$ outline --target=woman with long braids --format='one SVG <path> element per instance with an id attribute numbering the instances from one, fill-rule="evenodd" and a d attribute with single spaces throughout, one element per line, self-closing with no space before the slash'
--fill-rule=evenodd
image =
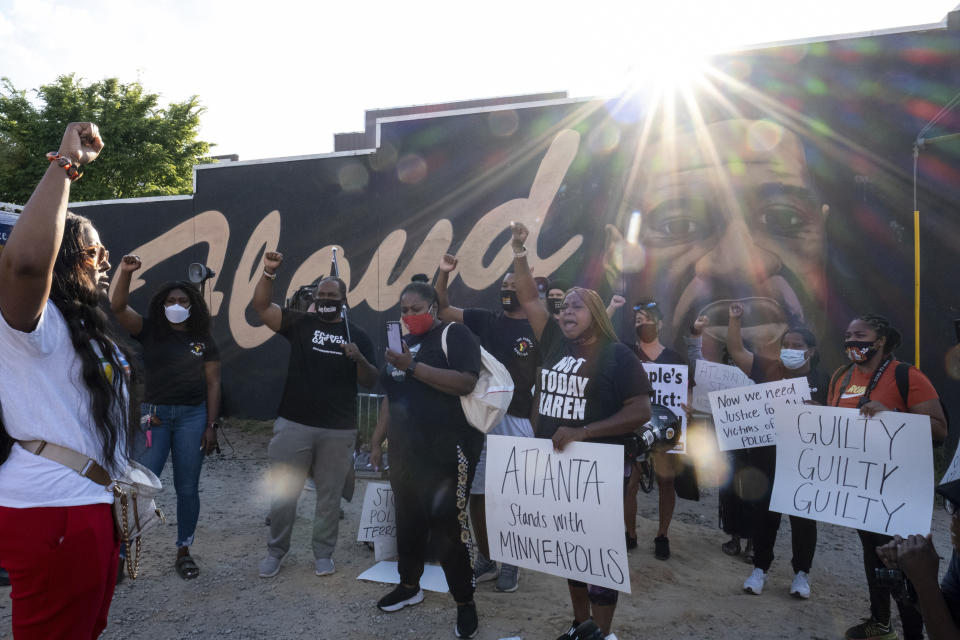
<path id="1" fill-rule="evenodd" d="M 574 287 L 565 292 L 556 321 L 541 302 L 526 256 L 525 241 L 529 233 L 522 223 L 512 223 L 512 242 L 517 297 L 527 315 L 542 354 L 543 373 L 569 366 L 569 362 L 577 361 L 578 376 L 583 382 L 583 410 L 572 416 L 552 409 L 549 403 L 540 404 L 540 395 L 546 392 L 538 382 L 534 407 L 539 406 L 535 436 L 552 439 L 555 450 L 563 450 L 569 443 L 586 440 L 603 443 L 625 444 L 630 434 L 650 420 L 650 383 L 640 361 L 630 348 L 619 341 L 607 315 L 603 302 L 595 291 Z M 608 638 L 618 598 L 617 591 L 576 580 L 567 580 L 574 617 L 573 623 L 557 640 L 573 637 L 577 627 L 591 618 Z M 631 465 L 625 459 L 625 472 Z"/>
<path id="2" fill-rule="evenodd" d="M 868 314 L 852 320 L 843 335 L 845 352 L 851 363 L 837 370 L 830 379 L 828 402 L 832 406 L 860 409 L 861 414 L 869 417 L 884 411 L 899 411 L 930 416 L 932 440 L 942 442 L 947 436 L 946 420 L 936 391 L 926 376 L 914 367 L 896 360 L 893 351 L 900 345 L 901 335 L 883 316 Z M 875 569 L 884 567 L 876 549 L 892 540 L 891 536 L 859 530 L 870 599 L 871 616 L 846 631 L 847 640 L 873 639 L 878 640 L 895 640 L 898 636 L 891 622 L 890 590 L 876 582 Z M 923 621 L 920 612 L 912 606 L 897 601 L 905 640 L 916 640 L 923 637 Z"/>
<path id="3" fill-rule="evenodd" d="M 118 550 L 111 505 L 114 496 L 94 480 L 115 477 L 125 469 L 132 425 L 138 423 L 129 410 L 129 359 L 115 339 L 99 306 L 108 284 L 109 256 L 90 220 L 67 212 L 70 184 L 81 175 L 80 168 L 95 159 L 104 145 L 94 124 L 74 122 L 67 127 L 58 152 L 49 153 L 50 164 L 15 225 L 0 257 L 0 399 L 6 433 L 15 441 L 0 469 L 0 563 L 10 572 L 13 632 L 17 640 L 38 638 L 96 638 L 105 627 L 116 576 Z M 66 449 L 89 458 L 84 475 L 50 458 Z"/>
<path id="4" fill-rule="evenodd" d="M 146 448 L 138 456 L 140 462 L 159 477 L 168 457 L 172 457 L 177 505 L 177 553 L 173 568 L 182 579 L 198 578 L 199 568 L 190 554 L 200 510 L 199 481 L 203 458 L 216 450 L 221 391 L 219 350 L 210 332 L 210 313 L 199 291 L 189 282 L 179 281 L 164 283 L 150 300 L 146 319 L 127 304 L 132 274 L 141 267 L 140 257 L 126 254 L 120 261 L 120 270 L 111 300 L 111 309 L 119 324 L 142 345 L 145 370 L 145 396 L 142 414 L 149 417 L 145 440 Z"/>

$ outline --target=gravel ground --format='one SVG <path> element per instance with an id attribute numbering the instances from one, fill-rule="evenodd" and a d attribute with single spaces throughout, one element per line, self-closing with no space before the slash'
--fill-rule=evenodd
<path id="1" fill-rule="evenodd" d="M 199 579 L 184 582 L 174 573 L 175 505 L 170 464 L 161 477 L 166 487 L 158 501 L 168 515 L 168 525 L 151 531 L 145 539 L 141 576 L 118 585 L 104 638 L 116 640 L 182 638 L 309 638 L 314 639 L 453 638 L 454 608 L 450 595 L 427 592 L 425 604 L 393 614 L 382 614 L 374 604 L 391 586 L 358 581 L 355 577 L 375 563 L 372 550 L 355 541 L 365 481 L 359 480 L 353 503 L 345 503 L 336 562 L 336 575 L 315 577 L 309 542 L 313 492 L 305 492 L 300 502 L 292 549 L 278 576 L 268 580 L 257 577 L 257 563 L 265 552 L 267 500 L 265 490 L 267 429 L 261 428 L 229 428 L 226 432 L 233 448 L 223 445 L 224 454 L 207 460 L 201 483 L 202 515 L 192 552 L 202 571 Z M 855 531 L 823 524 L 819 529 L 819 544 L 811 581 L 814 597 L 804 602 L 788 596 L 791 577 L 789 523 L 785 517 L 766 589 L 761 596 L 744 595 L 740 587 L 752 567 L 719 551 L 725 536 L 717 528 L 717 491 L 705 488 L 700 502 L 679 501 L 670 535 L 673 556 L 666 562 L 656 560 L 651 553 L 656 532 L 657 494 L 641 495 L 638 527 L 640 547 L 630 553 L 632 594 L 622 594 L 613 627 L 619 638 L 703 638 L 733 640 L 784 638 L 842 639 L 844 630 L 869 612 L 858 541 Z M 477 587 L 481 640 L 494 640 L 518 636 L 526 640 L 555 639 L 572 618 L 564 579 L 522 570 L 519 590 L 512 594 L 495 593 L 490 582 Z M 949 550 L 948 517 L 940 508 L 934 514 L 934 541 L 942 556 Z M 10 638 L 10 600 L 0 596 L 0 634 Z"/>

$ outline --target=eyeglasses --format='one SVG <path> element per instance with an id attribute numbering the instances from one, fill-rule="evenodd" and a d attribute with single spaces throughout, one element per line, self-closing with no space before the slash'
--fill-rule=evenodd
<path id="1" fill-rule="evenodd" d="M 96 265 L 100 265 L 104 262 L 109 260 L 110 252 L 102 245 L 94 245 L 82 249 L 75 253 L 83 256 L 88 260 L 92 262 Z"/>

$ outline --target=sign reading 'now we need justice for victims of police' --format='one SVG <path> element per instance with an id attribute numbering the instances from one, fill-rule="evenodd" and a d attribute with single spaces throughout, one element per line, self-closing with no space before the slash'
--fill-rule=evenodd
<path id="1" fill-rule="evenodd" d="M 556 452 L 550 439 L 488 435 L 485 483 L 485 507 L 491 559 L 517 566 L 630 593 L 630 581 L 623 527 L 623 447 L 619 445 L 579 442 L 567 445 L 562 452 Z"/>
<path id="2" fill-rule="evenodd" d="M 811 399 L 808 381 L 802 377 L 748 386 L 708 392 L 720 451 L 777 445 L 777 432 L 775 427 L 774 416 L 778 406 L 789 403 L 802 403 Z"/>

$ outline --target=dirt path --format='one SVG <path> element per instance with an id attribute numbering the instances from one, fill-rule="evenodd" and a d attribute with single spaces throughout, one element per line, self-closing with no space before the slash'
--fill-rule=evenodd
<path id="1" fill-rule="evenodd" d="M 309 542 L 313 494 L 306 491 L 301 499 L 291 552 L 278 576 L 269 580 L 257 578 L 257 565 L 265 550 L 267 501 L 264 489 L 268 430 L 227 430 L 234 449 L 208 461 L 201 482 L 202 511 L 193 554 L 202 570 L 199 579 L 184 583 L 174 572 L 175 506 L 170 465 L 162 477 L 166 488 L 159 501 L 169 516 L 168 525 L 152 532 L 146 539 L 141 578 L 118 585 L 105 638 L 118 640 L 216 637 L 297 639 L 453 638 L 454 610 L 450 596 L 428 592 L 425 604 L 393 614 L 382 614 L 374 604 L 390 587 L 356 580 L 357 575 L 374 564 L 373 552 L 355 541 L 365 482 L 360 480 L 353 503 L 344 503 L 345 516 L 335 557 L 338 573 L 328 577 L 315 577 Z M 680 500 L 671 533 L 672 558 L 664 563 L 653 558 L 652 541 L 656 531 L 656 493 L 640 495 L 639 548 L 630 553 L 632 593 L 621 597 L 614 628 L 620 640 L 646 638 L 694 638 L 736 640 L 783 638 L 842 639 L 844 630 L 868 612 L 859 542 L 853 530 L 821 524 L 810 601 L 799 601 L 787 595 L 791 580 L 789 522 L 785 517 L 767 587 L 762 597 L 743 594 L 741 585 L 751 568 L 741 560 L 723 555 L 719 548 L 725 537 L 716 527 L 717 493 L 708 489 L 699 504 Z M 495 593 L 490 582 L 479 586 L 476 596 L 480 617 L 480 640 L 519 636 L 525 640 L 555 639 L 572 617 L 564 579 L 523 570 L 519 590 L 513 594 Z M 934 515 L 935 544 L 942 555 L 948 555 L 948 517 L 940 508 Z M 0 635 L 10 636 L 9 588 L 0 589 Z"/>

